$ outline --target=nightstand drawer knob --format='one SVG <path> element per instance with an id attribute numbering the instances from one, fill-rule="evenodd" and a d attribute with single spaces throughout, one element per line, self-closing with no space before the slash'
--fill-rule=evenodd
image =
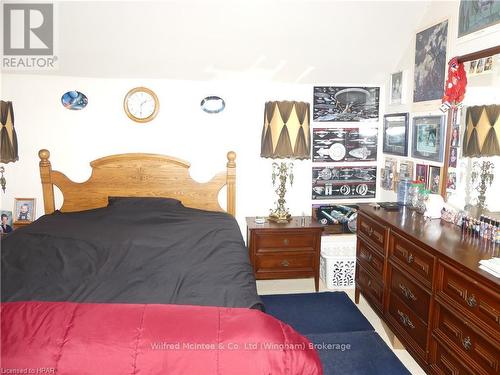
<path id="1" fill-rule="evenodd" d="M 288 245 L 289 243 L 289 241 L 286 237 L 283 241 L 284 245 Z"/>
<path id="2" fill-rule="evenodd" d="M 289 262 L 287 260 L 283 260 L 281 263 L 281 264 L 283 267 L 287 267 L 289 266 Z"/>

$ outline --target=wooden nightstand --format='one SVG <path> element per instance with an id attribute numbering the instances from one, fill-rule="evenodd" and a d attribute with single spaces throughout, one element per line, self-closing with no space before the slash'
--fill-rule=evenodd
<path id="1" fill-rule="evenodd" d="M 13 223 L 13 230 L 18 229 L 31 224 L 33 222 L 31 221 L 16 221 L 14 222 Z"/>
<path id="2" fill-rule="evenodd" d="M 322 225 L 312 222 L 310 217 L 306 217 L 305 226 L 301 226 L 301 217 L 293 217 L 289 223 L 279 224 L 266 221 L 266 224 L 255 224 L 255 217 L 247 217 L 247 240 L 250 258 L 257 279 L 281 279 L 314 277 L 316 292 L 319 288 L 319 260 L 320 256 Z"/>

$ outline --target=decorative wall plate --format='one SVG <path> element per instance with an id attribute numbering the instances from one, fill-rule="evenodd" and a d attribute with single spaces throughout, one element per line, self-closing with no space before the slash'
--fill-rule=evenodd
<path id="1" fill-rule="evenodd" d="M 78 91 L 69 91 L 62 95 L 61 100 L 62 105 L 66 108 L 72 110 L 80 110 L 86 107 L 88 103 L 88 99 L 85 94 L 82 93 Z"/>

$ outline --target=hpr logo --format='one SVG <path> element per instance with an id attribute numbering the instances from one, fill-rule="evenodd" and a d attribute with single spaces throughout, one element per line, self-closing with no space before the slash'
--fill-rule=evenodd
<path id="1" fill-rule="evenodd" d="M 4 36 L 3 40 L 4 50 L 4 56 L 20 56 L 33 55 L 38 56 L 49 55 L 53 55 L 54 51 L 54 27 L 53 4 L 14 4 L 4 4 L 3 22 L 4 26 Z"/>

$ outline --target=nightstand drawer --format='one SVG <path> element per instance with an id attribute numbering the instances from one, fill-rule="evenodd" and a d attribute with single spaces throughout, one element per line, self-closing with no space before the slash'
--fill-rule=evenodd
<path id="1" fill-rule="evenodd" d="M 384 259 L 382 255 L 377 251 L 371 247 L 363 240 L 359 239 L 357 242 L 357 258 L 362 266 L 369 269 L 378 276 L 382 278 L 383 274 L 384 264 Z"/>
<path id="2" fill-rule="evenodd" d="M 256 273 L 258 277 L 260 273 L 274 273 L 294 271 L 302 271 L 312 273 L 314 268 L 315 253 L 297 254 L 292 254 L 283 252 L 281 253 L 268 254 L 264 255 L 258 254 L 256 257 Z"/>
<path id="3" fill-rule="evenodd" d="M 285 250 L 289 251 L 298 250 L 308 250 L 313 251 L 315 247 L 315 242 L 317 237 L 314 232 L 300 232 L 296 231 L 288 231 L 257 233 L 255 237 L 256 243 L 255 247 L 257 252 L 281 251 Z"/>
<path id="4" fill-rule="evenodd" d="M 412 280 L 396 267 L 389 263 L 389 268 L 391 291 L 395 294 L 413 311 L 425 322 L 428 322 L 430 301 L 431 297 L 430 293 L 425 290 Z"/>
<path id="5" fill-rule="evenodd" d="M 435 257 L 426 251 L 398 234 L 394 232 L 391 232 L 389 250 L 389 257 L 415 277 L 421 281 L 424 285 L 430 288 L 432 283 Z"/>
<path id="6" fill-rule="evenodd" d="M 384 252 L 384 247 L 386 239 L 386 227 L 377 223 L 365 215 L 364 216 L 361 212 L 358 216 L 358 221 L 357 225 L 358 231 L 371 241 L 383 254 Z"/>
<path id="7" fill-rule="evenodd" d="M 452 313 L 443 306 L 440 305 L 436 307 L 436 323 L 437 327 L 434 331 L 434 335 L 442 342 L 455 344 L 451 346 L 459 358 L 466 358 L 477 366 L 483 369 L 484 373 L 491 374 L 500 374 L 500 351 L 498 343 L 485 338 L 486 335 L 471 324 L 454 313 Z"/>

